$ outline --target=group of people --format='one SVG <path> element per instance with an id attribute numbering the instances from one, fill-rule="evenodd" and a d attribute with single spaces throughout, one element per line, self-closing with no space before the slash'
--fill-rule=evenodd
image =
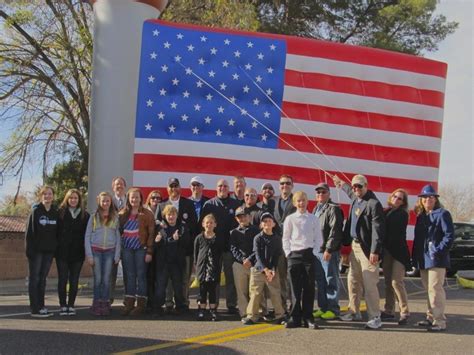
<path id="1" fill-rule="evenodd" d="M 222 272 L 225 279 L 226 306 L 229 313 L 239 314 L 243 323 L 249 325 L 265 320 L 285 324 L 286 328 L 306 327 L 315 329 L 319 327 L 315 319 L 329 320 L 339 318 L 344 321 L 362 320 L 360 309 L 361 297 L 366 299 L 368 318 L 366 329 L 380 329 L 383 321 L 395 320 L 395 305 L 397 300 L 400 308 L 399 325 L 407 324 L 410 315 L 404 281 L 405 269 L 412 263 L 421 270 L 421 280 L 427 292 L 428 308 L 426 319 L 417 324 L 431 331 L 446 330 L 444 280 L 449 263 L 449 249 L 453 239 L 453 224 L 449 212 L 441 207 L 439 196 L 431 185 L 424 186 L 415 207 L 417 217 L 412 254 L 408 249 L 406 234 L 409 217 L 407 191 L 398 188 L 390 194 L 385 209 L 369 187 L 364 175 L 355 175 L 349 185 L 336 175 L 332 177 L 335 186 L 342 189 L 352 201 L 345 223 L 343 209 L 331 200 L 329 184 L 321 182 L 315 186 L 316 207 L 308 212 L 308 195 L 300 190 L 293 193 L 294 182 L 291 175 L 280 175 L 278 198 L 271 183 L 264 183 L 259 193 L 255 188 L 247 187 L 244 176 L 235 176 L 232 194 L 228 180 L 217 180 L 215 197 L 209 199 L 203 195 L 204 183 L 198 175 L 190 180 L 191 197 L 181 196 L 181 184 L 177 178 L 169 178 L 167 186 L 167 198 L 158 190 L 151 191 L 145 200 L 139 188 L 126 189 L 126 181 L 120 176 L 112 180 L 112 193 L 102 192 L 98 195 L 96 209 L 90 216 L 84 209 L 81 193 L 74 188 L 68 191 L 58 209 L 53 205 L 54 193 L 52 187 L 44 186 L 39 193 L 40 201 L 32 209 L 26 234 L 26 252 L 29 264 L 29 289 L 31 316 L 47 317 L 52 314 L 45 308 L 44 299 L 46 279 L 54 257 L 57 265 L 60 315 L 76 315 L 74 307 L 80 273 L 84 260 L 93 268 L 94 288 L 91 312 L 95 315 L 109 315 L 114 298 L 118 262 L 122 261 L 125 290 L 122 315 L 140 315 L 148 310 L 159 316 L 166 312 L 181 313 L 189 310 L 189 289 L 193 272 L 199 286 L 197 320 L 218 320 L 219 288 Z M 342 246 L 350 247 L 348 280 L 349 312 L 341 316 L 339 304 L 339 264 Z M 386 296 L 384 310 L 380 311 L 378 287 L 380 264 L 383 268 Z M 316 297 L 319 309 L 313 310 Z M 272 312 L 266 300 L 271 300 Z"/>

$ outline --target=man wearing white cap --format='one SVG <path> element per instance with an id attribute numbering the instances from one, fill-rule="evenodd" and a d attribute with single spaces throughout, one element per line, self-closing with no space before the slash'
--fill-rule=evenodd
<path id="1" fill-rule="evenodd" d="M 350 186 L 335 175 L 333 179 L 336 186 L 342 188 L 352 200 L 351 206 L 344 230 L 344 241 L 351 241 L 352 250 L 350 256 L 350 269 L 348 277 L 348 283 L 350 303 L 350 313 L 342 316 L 341 320 L 349 321 L 354 320 L 361 320 L 360 309 L 360 301 L 363 290 L 367 306 L 368 316 L 367 329 L 379 329 L 382 325 L 379 306 L 380 298 L 377 286 L 379 279 L 379 263 L 385 231 L 385 220 L 382 205 L 372 191 L 368 189 L 367 179 L 362 175 L 354 175 Z"/>

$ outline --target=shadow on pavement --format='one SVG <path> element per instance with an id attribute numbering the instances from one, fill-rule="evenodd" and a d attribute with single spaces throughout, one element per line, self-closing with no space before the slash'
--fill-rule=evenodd
<path id="1" fill-rule="evenodd" d="M 105 354 L 133 350 L 145 347 L 150 347 L 157 346 L 161 348 L 145 352 L 151 354 L 160 352 L 167 353 L 178 351 L 181 353 L 191 352 L 195 353 L 218 354 L 224 353 L 231 355 L 240 353 L 230 349 L 218 346 L 211 346 L 199 347 L 195 350 L 190 348 L 195 344 L 170 342 L 157 339 L 146 339 L 118 336 L 96 335 L 49 331 L 13 330 L 0 330 L 1 348 L 0 353 L 2 354 Z"/>

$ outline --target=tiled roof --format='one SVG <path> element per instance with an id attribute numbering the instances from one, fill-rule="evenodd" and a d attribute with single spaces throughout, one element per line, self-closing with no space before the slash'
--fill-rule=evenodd
<path id="1" fill-rule="evenodd" d="M 13 216 L 1 216 L 0 214 L 0 232 L 19 232 L 24 233 L 26 229 L 27 217 Z"/>

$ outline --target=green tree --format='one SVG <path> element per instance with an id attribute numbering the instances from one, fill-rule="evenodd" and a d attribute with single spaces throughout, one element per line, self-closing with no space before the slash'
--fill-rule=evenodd
<path id="1" fill-rule="evenodd" d="M 24 217 L 28 216 L 31 210 L 32 200 L 24 195 L 20 195 L 15 198 L 15 196 L 9 195 L 4 198 L 0 203 L 0 215 L 16 216 L 20 216 Z"/>
<path id="2" fill-rule="evenodd" d="M 36 2 L 23 1 L 2 5 L 0 12 L 0 24 L 2 28 L 0 39 L 0 99 L 2 103 L 0 110 L 0 121 L 3 127 L 12 128 L 8 141 L 0 143 L 0 169 L 6 177 L 16 177 L 18 181 L 16 196 L 18 196 L 25 167 L 40 163 L 43 168 L 43 177 L 46 177 L 48 170 L 59 162 L 70 159 L 72 154 L 78 157 L 78 161 L 83 165 L 79 171 L 86 174 L 88 161 L 89 114 L 92 50 L 92 38 L 90 30 L 91 15 L 90 6 L 80 1 L 65 0 L 61 2 L 46 0 L 44 5 Z"/>
<path id="3" fill-rule="evenodd" d="M 59 163 L 55 165 L 52 172 L 45 177 L 45 184 L 46 184 L 54 188 L 55 192 L 55 201 L 59 207 L 68 189 L 75 188 L 79 189 L 83 196 L 83 202 L 87 201 L 87 181 L 85 169 L 83 162 L 79 159 L 76 158 L 64 163 Z"/>
<path id="4" fill-rule="evenodd" d="M 438 0 L 320 0 L 316 1 L 302 0 L 256 0 L 260 23 L 260 31 L 295 35 L 345 43 L 354 44 L 385 49 L 417 55 L 436 50 L 439 43 L 456 30 L 457 22 L 448 22 L 445 16 L 435 14 Z"/>

